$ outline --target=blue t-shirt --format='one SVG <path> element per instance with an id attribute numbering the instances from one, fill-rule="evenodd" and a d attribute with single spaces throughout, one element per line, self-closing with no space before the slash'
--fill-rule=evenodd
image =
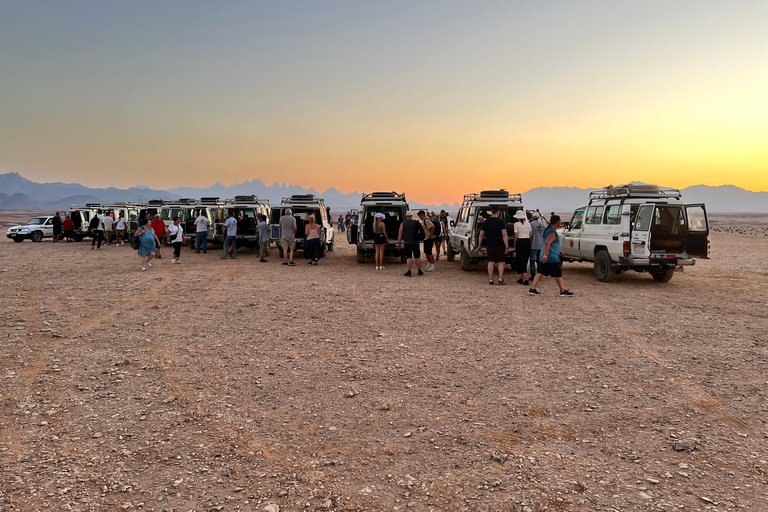
<path id="1" fill-rule="evenodd" d="M 550 226 L 544 231 L 543 238 L 543 243 L 540 252 L 540 256 L 543 260 L 547 239 L 551 233 L 555 233 L 555 240 L 550 244 L 550 248 L 547 257 L 547 263 L 560 262 L 560 253 L 561 245 L 559 237 L 555 229 Z"/>
<path id="2" fill-rule="evenodd" d="M 232 237 L 237 235 L 237 221 L 234 217 L 230 217 L 225 221 L 224 225 L 227 229 L 226 234 L 227 237 Z"/>

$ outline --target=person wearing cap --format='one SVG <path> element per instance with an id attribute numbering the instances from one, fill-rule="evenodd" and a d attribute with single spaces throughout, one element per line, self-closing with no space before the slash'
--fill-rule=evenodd
<path id="1" fill-rule="evenodd" d="M 418 270 L 418 277 L 424 274 L 421 268 L 421 255 L 419 245 L 420 241 L 418 235 L 420 228 L 420 223 L 413 219 L 413 211 L 407 211 L 405 220 L 400 225 L 398 236 L 398 246 L 403 248 L 407 261 L 407 270 L 404 275 L 406 277 L 412 277 L 411 271 L 414 259 Z"/>
<path id="2" fill-rule="evenodd" d="M 513 240 L 516 253 L 515 263 L 517 273 L 520 277 L 517 282 L 518 284 L 527 285 L 529 284 L 527 271 L 528 261 L 530 259 L 531 241 L 531 227 L 527 220 L 527 216 L 524 210 L 518 210 L 513 217 L 519 221 L 514 224 L 514 236 Z"/>
<path id="3" fill-rule="evenodd" d="M 482 243 L 484 238 L 486 239 L 486 250 L 488 261 L 488 266 L 489 284 L 493 286 L 494 265 L 498 265 L 498 273 L 499 275 L 498 284 L 502 286 L 506 284 L 503 278 L 505 262 L 505 257 L 509 250 L 508 236 L 506 223 L 499 217 L 499 209 L 496 205 L 491 208 L 492 214 L 490 218 L 484 220 L 480 232 L 478 242 L 478 247 L 482 247 Z"/>
<path id="4" fill-rule="evenodd" d="M 424 241 L 423 240 L 424 254 L 426 255 L 427 263 L 425 270 L 429 272 L 435 271 L 435 259 L 432 250 L 434 245 L 435 239 L 434 240 L 435 227 L 433 223 L 426 215 L 426 211 L 422 210 L 417 213 L 425 234 Z"/>
<path id="5" fill-rule="evenodd" d="M 385 222 L 386 216 L 383 212 L 379 212 L 375 214 L 373 226 L 375 253 L 375 260 L 376 270 L 384 270 L 383 262 L 385 250 L 389 240 Z"/>
<path id="6" fill-rule="evenodd" d="M 540 256 L 540 251 L 543 245 L 543 235 L 545 228 L 545 224 L 540 219 L 541 216 L 538 210 L 532 213 L 533 220 L 530 223 L 532 233 L 531 234 L 530 268 L 530 280 L 533 280 L 538 272 L 541 265 Z"/>

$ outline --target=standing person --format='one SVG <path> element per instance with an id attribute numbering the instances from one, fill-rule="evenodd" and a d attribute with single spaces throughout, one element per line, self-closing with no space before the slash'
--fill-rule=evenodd
<path id="1" fill-rule="evenodd" d="M 68 214 L 62 225 L 63 229 L 64 235 L 68 242 L 72 242 L 74 235 L 74 223 Z"/>
<path id="2" fill-rule="evenodd" d="M 284 215 L 280 217 L 279 223 L 280 229 L 280 243 L 283 250 L 284 259 L 283 266 L 294 266 L 295 264 L 293 260 L 295 248 L 295 236 L 297 229 L 297 224 L 296 219 L 293 217 L 291 208 L 287 208 L 284 212 Z"/>
<path id="3" fill-rule="evenodd" d="M 200 215 L 195 219 L 194 223 L 196 230 L 196 253 L 199 254 L 202 248 L 203 253 L 207 253 L 207 242 L 208 230 L 210 223 L 210 221 L 206 215 L 203 215 L 204 210 L 201 210 Z"/>
<path id="4" fill-rule="evenodd" d="M 230 209 L 228 217 L 222 228 L 226 236 L 223 246 L 223 253 L 220 259 L 226 259 L 228 256 L 228 246 L 232 247 L 231 259 L 236 259 L 236 245 L 237 225 L 237 221 L 234 216 L 234 212 Z"/>
<path id="5" fill-rule="evenodd" d="M 345 230 L 344 217 L 341 215 L 340 214 L 337 223 L 337 225 L 338 231 L 343 233 Z"/>
<path id="6" fill-rule="evenodd" d="M 109 214 L 103 217 L 102 223 L 104 227 L 104 235 L 107 246 L 111 245 L 111 240 L 114 233 L 113 226 L 114 228 L 114 220 Z"/>
<path id="7" fill-rule="evenodd" d="M 259 221 L 258 225 L 258 229 L 260 249 L 260 262 L 268 262 L 265 258 L 268 252 L 270 241 L 270 230 L 269 226 L 266 221 L 267 217 L 262 214 L 258 214 Z"/>
<path id="8" fill-rule="evenodd" d="M 549 225 L 544 232 L 544 245 L 541 250 L 541 256 L 542 264 L 539 272 L 536 276 L 529 291 L 530 295 L 540 295 L 537 288 L 542 276 L 554 277 L 560 291 L 560 296 L 573 296 L 574 294 L 565 288 L 562 276 L 561 255 L 560 251 L 561 247 L 560 240 L 556 230 L 562 227 L 560 216 L 555 215 L 551 215 Z"/>
<path id="9" fill-rule="evenodd" d="M 102 241 L 104 240 L 104 233 L 103 218 L 101 214 L 101 210 L 97 210 L 96 213 L 90 222 L 89 227 L 91 229 L 93 237 L 91 249 L 93 250 L 95 245 L 97 249 L 101 248 Z"/>
<path id="10" fill-rule="evenodd" d="M 56 211 L 52 221 L 53 227 L 53 241 L 54 243 L 58 242 L 61 238 L 62 230 L 62 220 L 61 222 L 60 212 Z"/>
<path id="11" fill-rule="evenodd" d="M 160 249 L 163 241 L 167 241 L 165 230 L 165 223 L 161 219 L 160 214 L 155 214 L 151 224 L 156 236 L 159 241 L 156 252 L 156 256 L 159 260 L 161 257 Z"/>
<path id="12" fill-rule="evenodd" d="M 545 225 L 540 219 L 540 213 L 537 211 L 531 214 L 533 219 L 530 224 L 532 232 L 531 239 L 530 264 L 530 279 L 533 280 L 538 272 L 541 264 L 540 259 L 540 252 L 543 245 L 543 234 L 545 229 Z"/>
<path id="13" fill-rule="evenodd" d="M 546 223 L 547 221 L 544 217 L 542 213 L 540 212 L 538 208 L 536 210 L 537 215 L 538 214 L 541 221 L 541 222 Z"/>
<path id="14" fill-rule="evenodd" d="M 389 242 L 388 232 L 387 234 L 385 219 L 386 217 L 384 213 L 380 212 L 375 214 L 373 226 L 375 253 L 375 260 L 376 270 L 384 270 L 383 262 L 386 246 Z"/>
<path id="15" fill-rule="evenodd" d="M 407 210 L 405 219 L 400 226 L 398 236 L 398 246 L 403 247 L 407 260 L 407 270 L 404 274 L 405 277 L 412 277 L 412 266 L 414 259 L 418 270 L 418 276 L 424 276 L 421 266 L 421 256 L 419 243 L 420 241 L 420 232 L 423 232 L 419 221 L 413 220 L 413 213 Z"/>
<path id="16" fill-rule="evenodd" d="M 147 270 L 147 266 L 152 267 L 151 260 L 156 256 L 157 246 L 159 245 L 159 241 L 152 227 L 150 218 L 146 218 L 144 225 L 139 227 L 134 236 L 140 237 L 140 242 L 138 252 L 142 262 L 142 272 Z"/>
<path id="17" fill-rule="evenodd" d="M 486 241 L 486 249 L 488 260 L 488 268 L 489 284 L 493 286 L 494 265 L 498 266 L 498 273 L 499 275 L 498 284 L 502 286 L 506 284 L 503 278 L 505 263 L 505 256 L 509 250 L 508 236 L 506 223 L 499 217 L 499 208 L 494 206 L 491 211 L 493 216 L 486 219 L 481 226 L 478 242 L 478 248 L 482 247 L 482 242 L 485 237 Z"/>
<path id="18" fill-rule="evenodd" d="M 433 246 L 435 241 L 434 236 L 435 230 L 435 226 L 429 218 L 427 218 L 424 210 L 419 210 L 418 216 L 422 225 L 425 235 L 423 243 L 424 253 L 426 255 L 427 263 L 425 270 L 429 272 L 435 271 L 435 259 L 432 253 Z"/>
<path id="19" fill-rule="evenodd" d="M 308 215 L 305 220 L 305 241 L 304 250 L 306 257 L 310 260 L 308 264 L 317 266 L 321 255 L 321 228 L 314 220 L 314 215 Z"/>
<path id="20" fill-rule="evenodd" d="M 122 213 L 121 211 L 115 225 L 116 233 L 116 245 L 123 245 L 126 237 L 126 232 L 127 226 L 123 211 Z"/>
<path id="21" fill-rule="evenodd" d="M 521 276 L 517 281 L 518 284 L 529 285 L 527 270 L 528 262 L 530 258 L 531 246 L 531 235 L 532 231 L 531 226 L 527 219 L 526 213 L 522 210 L 518 210 L 513 217 L 519 221 L 514 224 L 514 232 L 513 239 L 515 250 L 516 258 L 515 258 L 517 275 Z"/>
<path id="22" fill-rule="evenodd" d="M 171 244 L 173 246 L 174 252 L 171 264 L 180 264 L 180 253 L 182 244 L 184 239 L 183 236 L 183 227 L 181 226 L 180 217 L 176 216 L 173 220 L 173 223 L 169 227 L 168 231 Z"/>
<path id="23" fill-rule="evenodd" d="M 434 231 L 433 235 L 435 252 L 435 261 L 439 261 L 440 257 L 440 253 L 442 245 L 444 233 L 442 224 L 437 214 L 436 214 L 429 219 L 432 221 L 434 227 Z"/>
<path id="24" fill-rule="evenodd" d="M 448 239 L 451 229 L 450 223 L 452 220 L 445 210 L 441 210 L 439 219 L 441 223 L 442 231 L 442 247 L 443 253 L 447 254 L 447 243 Z"/>

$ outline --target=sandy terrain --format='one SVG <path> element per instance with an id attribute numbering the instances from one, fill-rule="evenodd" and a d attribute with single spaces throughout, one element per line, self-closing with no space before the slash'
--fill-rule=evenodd
<path id="1" fill-rule="evenodd" d="M 541 297 L 530 297 L 520 285 L 488 286 L 483 268 L 461 273 L 457 263 L 439 262 L 436 274 L 403 279 L 403 265 L 391 260 L 383 272 L 355 262 L 353 248 L 343 243 L 317 267 L 280 267 L 275 256 L 261 265 L 252 251 L 241 251 L 237 261 L 220 261 L 216 250 L 200 256 L 185 248 L 182 265 L 170 265 L 169 253 L 148 272 L 140 272 L 137 254 L 127 245 L 91 251 L 88 245 L 0 241 L 0 296 L 5 306 L 0 328 L 0 510 L 261 510 L 273 503 L 282 511 L 319 510 L 515 511 L 768 510 L 768 406 L 765 387 L 768 382 L 767 237 L 715 232 L 712 261 L 701 262 L 664 284 L 631 272 L 605 284 L 596 281 L 588 264 L 566 264 L 564 279 L 576 298 L 558 298 L 554 282 L 544 281 Z M 695 450 L 675 451 L 674 442 L 695 438 Z"/>

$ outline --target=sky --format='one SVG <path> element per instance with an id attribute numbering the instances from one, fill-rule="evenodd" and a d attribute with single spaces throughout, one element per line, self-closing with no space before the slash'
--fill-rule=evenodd
<path id="1" fill-rule="evenodd" d="M 754 191 L 768 191 L 768 3 L 764 1 L 463 1 L 173 1 L 0 1 L 0 172 L 18 172 L 31 180 L 78 182 L 92 187 L 144 185 L 159 188 L 237 183 L 251 179 L 349 191 L 404 190 L 415 201 L 437 204 L 457 201 L 466 193 L 497 187 L 520 193 L 536 186 L 600 187 L 635 180 L 675 187 L 732 184 Z"/>

